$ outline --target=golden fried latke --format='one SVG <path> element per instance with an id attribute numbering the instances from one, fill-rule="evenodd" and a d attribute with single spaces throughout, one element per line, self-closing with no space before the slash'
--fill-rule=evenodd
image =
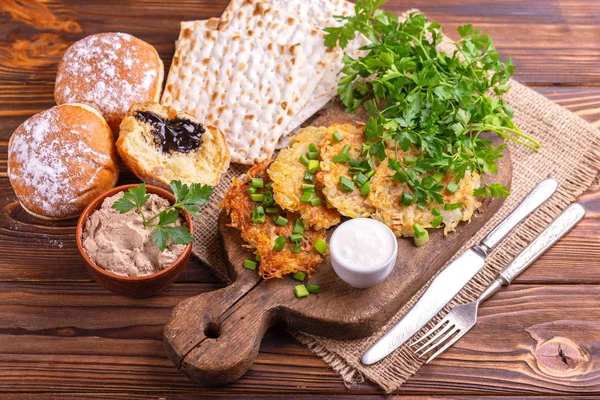
<path id="1" fill-rule="evenodd" d="M 338 210 L 342 215 L 353 218 L 364 217 L 368 217 L 375 211 L 373 207 L 366 202 L 366 197 L 360 195 L 358 188 L 351 192 L 343 192 L 340 185 L 340 177 L 343 176 L 351 180 L 352 176 L 348 172 L 349 167 L 347 163 L 334 163 L 332 158 L 341 153 L 345 144 L 351 145 L 351 149 L 349 154 L 351 158 L 359 159 L 364 141 L 363 131 L 364 129 L 364 124 L 347 124 L 334 124 L 329 127 L 322 142 L 320 153 L 321 153 L 321 171 L 316 174 L 317 179 L 323 186 L 322 191 L 330 205 Z M 332 139 L 332 133 L 339 132 L 343 138 L 339 143 Z"/>
<path id="2" fill-rule="evenodd" d="M 301 251 L 296 254 L 292 252 L 294 245 L 288 239 L 283 250 L 279 252 L 274 250 L 274 240 L 280 236 L 290 237 L 296 220 L 301 217 L 297 214 L 284 210 L 279 214 L 288 219 L 287 225 L 283 227 L 275 224 L 271 215 L 266 215 L 265 223 L 253 223 L 251 217 L 252 209 L 259 204 L 252 201 L 247 191 L 251 184 L 247 175 L 240 179 L 234 178 L 232 186 L 219 206 L 227 211 L 231 219 L 231 226 L 239 230 L 243 239 L 248 243 L 247 247 L 255 249 L 255 253 L 260 256 L 259 270 L 262 277 L 266 279 L 277 277 L 281 277 L 286 274 L 301 271 L 310 275 L 314 268 L 323 261 L 323 257 L 314 249 L 314 244 L 317 239 L 326 240 L 325 230 L 304 229 Z M 262 177 L 265 184 L 270 181 L 266 171 L 270 161 L 264 161 L 250 168 L 248 175 L 254 178 Z"/>
<path id="3" fill-rule="evenodd" d="M 444 218 L 444 234 L 453 231 L 460 221 L 470 221 L 475 211 L 481 204 L 473 194 L 473 190 L 480 186 L 480 176 L 476 173 L 467 172 L 459 184 L 459 190 L 454 194 L 450 194 L 445 189 L 441 190 L 445 203 L 463 203 L 462 208 L 450 211 L 444 209 L 443 205 L 428 203 L 425 209 L 419 209 L 414 201 L 410 206 L 404 206 L 399 202 L 403 191 L 413 193 L 406 183 L 401 183 L 397 180 L 392 178 L 395 172 L 389 169 L 387 159 L 377 167 L 376 172 L 371 181 L 371 191 L 367 197 L 367 202 L 376 209 L 372 217 L 388 225 L 397 236 L 414 236 L 412 227 L 414 223 L 418 223 L 424 228 L 431 228 L 431 222 L 435 217 L 430 211 L 436 207 Z M 439 184 L 445 186 L 454 178 L 448 173 Z"/>
<path id="4" fill-rule="evenodd" d="M 293 137 L 288 148 L 283 149 L 269 167 L 268 172 L 270 178 L 273 182 L 273 192 L 276 203 L 285 210 L 299 213 L 303 220 L 306 227 L 312 227 L 317 230 L 326 229 L 340 222 L 340 215 L 334 208 L 329 208 L 318 184 L 315 188 L 315 193 L 322 201 L 321 205 L 313 206 L 309 203 L 299 201 L 303 192 L 301 188 L 307 168 L 300 161 L 300 157 L 308 152 L 308 147 L 312 142 L 319 148 L 328 129 L 324 127 L 307 127 L 300 130 L 298 135 Z"/>

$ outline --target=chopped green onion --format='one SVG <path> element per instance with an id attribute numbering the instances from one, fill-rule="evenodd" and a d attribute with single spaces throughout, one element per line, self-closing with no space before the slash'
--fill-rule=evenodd
<path id="1" fill-rule="evenodd" d="M 252 186 L 248 188 L 247 191 L 248 193 L 253 194 L 257 192 L 255 191 L 259 190 L 255 187 Z"/>
<path id="2" fill-rule="evenodd" d="M 286 242 L 286 238 L 284 236 L 280 236 L 275 239 L 273 249 L 278 252 L 282 251 L 284 248 Z"/>
<path id="3" fill-rule="evenodd" d="M 371 183 L 370 181 L 366 181 L 360 188 L 360 194 L 363 196 L 365 196 L 369 194 L 371 190 Z"/>
<path id="4" fill-rule="evenodd" d="M 340 176 L 340 184 L 342 191 L 347 192 L 351 192 L 355 189 L 355 185 L 353 181 L 348 178 L 344 176 Z"/>
<path id="5" fill-rule="evenodd" d="M 258 188 L 262 188 L 264 187 L 264 183 L 263 178 L 253 178 L 251 179 L 252 183 L 252 187 Z"/>
<path id="6" fill-rule="evenodd" d="M 315 185 L 313 184 L 302 184 L 301 187 L 302 190 L 310 192 L 314 192 Z"/>
<path id="7" fill-rule="evenodd" d="M 276 207 L 266 207 L 265 210 L 266 214 L 277 214 L 279 211 L 280 210 Z"/>
<path id="8" fill-rule="evenodd" d="M 457 183 L 453 181 L 451 181 L 446 187 L 446 191 L 451 194 L 455 194 L 459 189 L 459 187 Z"/>
<path id="9" fill-rule="evenodd" d="M 269 182 L 265 184 L 265 189 L 270 190 L 271 190 L 272 186 L 273 186 L 273 182 Z"/>
<path id="10" fill-rule="evenodd" d="M 309 160 L 318 160 L 320 155 L 319 152 L 315 152 L 311 151 L 307 153 L 307 156 Z"/>
<path id="11" fill-rule="evenodd" d="M 343 140 L 343 139 L 342 135 L 338 132 L 334 132 L 336 133 L 333 133 L 332 138 L 337 142 L 339 142 Z"/>
<path id="12" fill-rule="evenodd" d="M 458 209 L 462 208 L 463 204 L 461 203 L 448 203 L 444 204 L 444 209 L 449 211 Z"/>
<path id="13" fill-rule="evenodd" d="M 439 183 L 444 177 L 445 176 L 444 173 L 440 172 L 441 171 L 437 171 L 432 175 L 431 175 L 433 180 Z"/>
<path id="14" fill-rule="evenodd" d="M 283 226 L 287 225 L 288 221 L 289 220 L 281 216 L 279 216 L 273 220 L 276 225 Z"/>
<path id="15" fill-rule="evenodd" d="M 305 273 L 301 271 L 294 272 L 293 279 L 300 281 L 304 281 L 306 277 L 306 275 Z"/>
<path id="16" fill-rule="evenodd" d="M 427 202 L 422 201 L 417 203 L 417 207 L 422 210 L 424 210 L 425 209 L 427 204 L 425 203 Z"/>
<path id="17" fill-rule="evenodd" d="M 401 196 L 400 203 L 405 206 L 409 206 L 413 203 L 414 199 L 414 195 L 411 193 L 404 191 L 403 192 Z"/>
<path id="18" fill-rule="evenodd" d="M 301 245 L 298 243 L 296 243 L 294 249 L 293 248 L 293 253 L 297 254 L 299 253 L 301 249 Z"/>
<path id="19" fill-rule="evenodd" d="M 439 215 L 441 216 L 437 216 L 432 220 L 431 225 L 432 227 L 436 228 L 440 226 L 443 221 L 443 216 Z"/>
<path id="20" fill-rule="evenodd" d="M 319 162 L 318 160 L 310 160 L 307 165 L 308 171 L 312 173 L 314 173 L 318 171 L 320 169 Z"/>
<path id="21" fill-rule="evenodd" d="M 353 178 L 356 183 L 358 186 L 362 186 L 368 179 L 363 173 L 359 173 Z"/>
<path id="22" fill-rule="evenodd" d="M 264 210 L 262 206 L 258 206 L 252 210 L 252 214 L 251 218 L 252 222 L 256 222 L 263 223 L 265 222 L 265 215 Z"/>
<path id="23" fill-rule="evenodd" d="M 308 146 L 309 153 L 310 152 L 317 152 L 319 151 L 316 145 L 317 144 L 311 143 Z"/>
<path id="24" fill-rule="evenodd" d="M 302 219 L 298 218 L 295 222 L 294 228 L 293 229 L 293 233 L 296 234 L 303 234 L 304 232 L 304 224 Z"/>
<path id="25" fill-rule="evenodd" d="M 255 261 L 259 262 L 260 260 L 260 254 L 256 254 L 255 259 Z"/>
<path id="26" fill-rule="evenodd" d="M 416 223 L 413 224 L 414 237 L 418 238 L 423 237 L 426 233 L 427 235 L 427 230 L 424 229 L 420 224 Z"/>
<path id="27" fill-rule="evenodd" d="M 321 239 L 317 239 L 315 243 L 314 242 L 314 247 L 320 254 L 325 255 L 325 254 L 329 247 L 327 243 Z"/>
<path id="28" fill-rule="evenodd" d="M 345 163 L 349 161 L 350 157 L 346 154 L 338 154 L 332 158 L 332 161 L 335 163 Z"/>
<path id="29" fill-rule="evenodd" d="M 373 176 L 375 175 L 376 171 L 373 169 L 371 170 L 367 172 L 366 172 L 365 176 L 369 179 Z"/>
<path id="30" fill-rule="evenodd" d="M 408 165 L 412 165 L 416 164 L 416 158 L 406 156 L 408 157 L 404 157 L 404 163 Z"/>
<path id="31" fill-rule="evenodd" d="M 308 292 L 310 293 L 317 294 L 320 292 L 320 286 L 318 285 L 307 285 L 306 287 Z"/>
<path id="32" fill-rule="evenodd" d="M 344 154 L 349 155 L 351 148 L 349 144 L 345 144 L 342 149 L 341 153 L 339 154 Z"/>
<path id="33" fill-rule="evenodd" d="M 250 270 L 256 270 L 257 264 L 255 261 L 249 260 L 244 260 L 244 267 Z"/>
<path id="34" fill-rule="evenodd" d="M 441 215 L 440 211 L 436 208 L 433 208 L 431 211 L 431 213 L 435 216 L 439 216 Z"/>
<path id="35" fill-rule="evenodd" d="M 293 243 L 297 243 L 301 241 L 303 239 L 302 234 L 292 233 L 294 234 L 290 235 L 290 241 Z"/>
<path id="36" fill-rule="evenodd" d="M 304 155 L 302 155 L 299 159 L 302 164 L 306 166 L 308 166 L 309 162 L 308 158 Z"/>
<path id="37" fill-rule="evenodd" d="M 417 238 L 415 235 L 414 240 L 414 242 L 417 247 L 420 247 L 426 244 L 429 240 L 429 235 L 427 231 L 425 231 L 425 235 L 421 236 L 423 237 Z"/>
<path id="38" fill-rule="evenodd" d="M 273 194 L 270 192 L 264 192 L 264 198 L 263 205 L 266 207 L 270 207 L 274 205 L 275 203 L 275 202 L 273 198 Z"/>
<path id="39" fill-rule="evenodd" d="M 298 285 L 294 287 L 294 291 L 297 298 L 307 297 L 309 294 L 306 287 L 302 284 L 303 285 Z"/>
<path id="40" fill-rule="evenodd" d="M 315 180 L 315 176 L 311 173 L 307 171 L 304 175 L 304 181 L 311 183 L 313 183 Z"/>
<path id="41" fill-rule="evenodd" d="M 250 196 L 253 201 L 258 202 L 262 202 L 264 199 L 264 195 L 261 193 L 257 193 L 255 194 L 251 194 Z"/>
<path id="42" fill-rule="evenodd" d="M 310 201 L 311 206 L 315 207 L 321 205 L 322 202 L 320 198 L 315 196 Z"/>
<path id="43" fill-rule="evenodd" d="M 353 158 L 351 158 L 347 161 L 350 166 L 355 168 L 360 166 L 361 163 L 360 160 Z"/>
<path id="44" fill-rule="evenodd" d="M 301 203 L 302 202 L 304 202 L 308 203 L 312 200 L 314 192 L 304 191 L 300 198 Z"/>

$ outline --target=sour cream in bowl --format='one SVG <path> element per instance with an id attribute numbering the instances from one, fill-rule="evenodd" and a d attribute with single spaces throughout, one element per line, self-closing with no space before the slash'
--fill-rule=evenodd
<path id="1" fill-rule="evenodd" d="M 333 233 L 330 240 L 330 255 L 333 269 L 340 278 L 352 286 L 359 288 L 365 288 L 373 286 L 383 281 L 389 276 L 395 265 L 398 247 L 396 238 L 391 229 L 379 221 L 369 218 L 355 218 L 347 221 L 338 226 Z"/>

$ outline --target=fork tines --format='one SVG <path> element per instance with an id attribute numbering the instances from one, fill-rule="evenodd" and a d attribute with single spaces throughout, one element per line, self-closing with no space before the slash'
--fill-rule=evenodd
<path id="1" fill-rule="evenodd" d="M 426 363 L 428 363 L 453 344 L 465 334 L 467 330 L 463 330 L 453 321 L 452 321 L 446 316 L 437 324 L 433 328 L 427 332 L 419 339 L 410 344 L 410 347 L 413 347 L 420 343 L 422 343 L 420 347 L 413 351 L 420 357 L 421 358 L 443 344 L 434 354 L 427 359 Z M 424 344 L 422 342 L 429 338 Z M 432 338 L 429 337 L 435 333 Z"/>

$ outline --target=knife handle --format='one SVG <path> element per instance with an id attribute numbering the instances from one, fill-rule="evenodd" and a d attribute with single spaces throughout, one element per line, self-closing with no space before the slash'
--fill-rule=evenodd
<path id="1" fill-rule="evenodd" d="M 569 232 L 585 215 L 585 210 L 580 204 L 575 203 L 570 206 L 561 214 L 532 242 L 506 267 L 499 273 L 500 277 L 504 280 L 504 285 L 510 284 L 512 280 L 525 270 L 536 260 L 559 240 Z"/>
<path id="2" fill-rule="evenodd" d="M 497 226 L 482 240 L 481 244 L 490 250 L 503 240 L 511 230 L 525 218 L 543 204 L 556 190 L 558 185 L 557 181 L 552 178 L 547 178 L 536 186 L 519 205 L 516 209 Z"/>

